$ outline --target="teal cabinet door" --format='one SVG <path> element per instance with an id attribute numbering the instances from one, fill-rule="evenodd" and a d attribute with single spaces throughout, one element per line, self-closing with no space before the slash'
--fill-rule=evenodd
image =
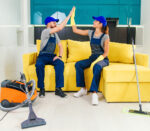
<path id="1" fill-rule="evenodd" d="M 119 5 L 102 5 L 104 6 L 100 6 L 99 9 L 99 15 L 100 15 L 111 18 L 119 18 Z"/>
<path id="2" fill-rule="evenodd" d="M 44 25 L 44 19 L 48 16 L 52 15 L 52 14 L 57 11 L 64 12 L 67 16 L 70 11 L 73 5 L 77 6 L 76 7 L 76 23 L 79 24 L 92 24 L 92 16 L 98 16 L 102 15 L 106 17 L 113 18 L 119 18 L 119 24 L 121 24 L 123 25 L 128 23 L 129 18 L 132 18 L 132 24 L 136 25 L 140 24 L 140 20 L 141 4 L 141 0 L 31 0 L 31 24 L 39 24 L 43 23 Z"/>
<path id="3" fill-rule="evenodd" d="M 76 13 L 75 18 L 77 24 L 93 24 L 93 21 L 92 16 L 98 16 L 99 15 L 98 12 L 99 9 L 98 6 L 94 6 L 96 7 L 94 8 L 90 6 L 86 6 L 84 5 L 80 6 L 82 5 L 78 6 L 76 9 Z"/>
<path id="4" fill-rule="evenodd" d="M 119 4 L 120 2 L 120 0 L 96 0 L 99 1 L 100 4 L 106 4 L 110 5 L 115 4 Z"/>
<path id="5" fill-rule="evenodd" d="M 127 5 L 131 4 L 138 5 L 136 4 L 140 5 L 141 4 L 141 0 L 120 0 L 120 4 L 127 4 Z"/>
<path id="6" fill-rule="evenodd" d="M 76 1 L 76 2 L 79 6 L 80 4 L 89 5 L 90 3 L 91 6 L 96 4 L 99 5 L 103 5 L 107 4 L 110 5 L 115 4 L 119 4 L 120 2 L 120 0 L 73 0 Z"/>
<path id="7" fill-rule="evenodd" d="M 132 18 L 132 25 L 139 25 L 140 23 L 140 15 L 141 17 L 140 13 L 141 15 L 140 5 L 130 5 L 128 8 L 128 17 L 131 18 Z"/>
<path id="8" fill-rule="evenodd" d="M 58 2 L 58 0 L 30 0 L 36 5 L 44 5 L 57 4 Z"/>
<path id="9" fill-rule="evenodd" d="M 71 9 L 71 6 L 70 5 L 66 6 L 68 5 L 62 7 L 57 5 L 58 6 L 54 5 L 48 6 L 50 5 L 45 6 L 39 5 L 40 6 L 36 6 L 34 9 L 33 16 L 32 20 L 33 24 L 44 24 L 44 21 L 47 16 L 51 16 L 53 14 L 58 11 L 61 12 L 65 13 L 66 15 L 66 17 L 69 13 Z M 39 22 L 40 16 L 42 18 L 42 22 Z"/>
<path id="10" fill-rule="evenodd" d="M 120 5 L 120 9 L 119 14 L 120 12 L 119 19 L 119 24 L 124 25 L 128 24 L 130 17 L 132 19 L 132 23 L 130 24 L 135 25 L 139 25 L 140 23 L 140 14 L 141 10 L 140 9 L 140 5 Z"/>
<path id="11" fill-rule="evenodd" d="M 124 25 L 126 25 L 128 22 L 128 6 L 126 5 L 120 5 L 119 18 L 119 24 Z"/>

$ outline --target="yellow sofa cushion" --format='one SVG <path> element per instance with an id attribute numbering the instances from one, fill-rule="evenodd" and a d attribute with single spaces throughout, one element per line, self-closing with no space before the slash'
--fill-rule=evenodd
<path id="1" fill-rule="evenodd" d="M 133 63 L 133 56 L 132 45 L 128 44 L 114 42 L 110 42 L 109 45 L 109 53 L 108 57 L 110 61 L 110 62 L 114 62 L 127 63 Z"/>
<path id="2" fill-rule="evenodd" d="M 64 90 L 69 91 L 77 91 L 81 88 L 77 88 L 76 85 L 76 73 L 75 66 L 75 62 L 69 62 L 71 63 L 67 63 L 65 64 L 64 75 L 65 85 Z"/>
<path id="3" fill-rule="evenodd" d="M 136 82 L 136 79 L 135 68 L 134 64 L 130 64 L 116 63 L 110 63 L 110 65 L 104 68 L 103 71 L 103 77 L 106 83 L 107 82 Z M 146 67 L 138 65 L 137 65 L 139 80 L 139 82 L 150 82 L 150 69 Z"/>
<path id="4" fill-rule="evenodd" d="M 132 45 L 123 43 L 110 42 L 109 45 L 109 55 L 108 55 L 110 62 L 114 62 L 127 63 L 132 64 L 133 62 L 133 56 Z M 67 62 L 75 62 L 89 58 L 90 54 L 91 56 L 91 51 L 90 42 L 86 41 L 88 42 L 73 41 L 75 40 L 68 40 L 68 57 Z"/>
<path id="5" fill-rule="evenodd" d="M 137 83 L 135 82 L 107 82 L 105 85 L 105 87 L 103 91 L 103 94 L 107 102 L 136 102 L 140 101 L 138 100 Z M 140 86 L 141 100 L 143 102 L 149 102 L 150 100 L 150 94 L 149 96 L 150 90 L 150 82 L 140 82 Z"/>
<path id="6" fill-rule="evenodd" d="M 136 61 L 137 65 L 139 65 L 147 67 L 149 66 L 149 55 L 140 53 L 136 53 L 135 55 L 136 57 Z"/>
<path id="7" fill-rule="evenodd" d="M 76 77 L 75 62 L 71 62 L 69 63 L 65 63 L 64 74 L 64 88 L 61 88 L 65 91 L 77 91 L 81 89 L 77 87 L 76 86 Z M 48 91 L 55 91 L 55 73 L 54 66 L 50 65 L 46 65 L 45 68 L 45 77 L 44 81 L 45 85 L 45 90 Z M 93 74 L 91 68 L 86 68 L 84 72 L 85 76 L 85 83 L 88 90 L 90 89 L 91 84 L 93 76 Z M 36 69 L 35 64 L 34 64 L 27 66 L 28 77 L 29 75 L 29 80 L 30 80 L 34 79 L 36 82 L 37 83 L 37 80 Z M 101 79 L 99 87 L 99 91 L 102 91 L 103 78 L 101 76 Z M 37 85 L 36 83 L 36 87 Z"/>
<path id="8" fill-rule="evenodd" d="M 63 53 L 62 58 L 63 62 L 66 62 L 67 58 L 67 40 L 61 40 L 61 43 L 63 47 Z M 36 42 L 37 46 L 37 52 L 39 55 L 40 49 L 41 40 L 37 40 Z M 58 57 L 59 55 L 59 50 L 58 43 L 56 46 L 55 53 Z"/>
<path id="9" fill-rule="evenodd" d="M 76 85 L 76 76 L 75 65 L 74 67 L 75 63 L 71 62 L 73 63 L 65 63 L 64 74 L 64 88 L 61 88 L 65 91 L 77 91 L 81 88 L 77 88 Z M 50 65 L 46 65 L 45 68 L 45 77 L 44 82 L 46 92 L 47 91 L 55 91 L 55 73 L 54 66 Z M 29 80 L 34 79 L 36 82 L 37 84 L 37 80 L 36 69 L 35 64 L 28 66 L 27 70 L 29 74 Z"/>
<path id="10" fill-rule="evenodd" d="M 76 76 L 75 63 L 77 62 L 69 62 L 71 63 L 66 63 L 65 66 L 64 75 L 65 81 L 65 85 L 64 90 L 69 91 L 77 91 L 81 88 L 76 87 Z M 90 88 L 93 76 L 93 72 L 92 72 L 91 68 L 88 68 L 84 70 L 84 75 L 86 88 L 89 90 Z M 101 75 L 101 80 L 99 86 L 99 91 L 102 91 L 103 79 L 103 75 Z"/>
<path id="11" fill-rule="evenodd" d="M 83 42 L 71 40 L 68 40 L 68 57 L 67 62 L 75 62 L 89 58 L 89 57 L 91 54 L 91 50 L 90 43 L 89 41 Z"/>
<path id="12" fill-rule="evenodd" d="M 55 91 L 55 73 L 54 66 L 50 65 L 46 65 L 45 68 L 45 75 L 44 80 L 45 90 L 48 91 Z M 36 70 L 35 64 L 28 66 L 27 71 L 28 69 L 29 79 L 29 80 L 33 80 L 31 79 L 35 80 L 36 84 L 37 83 L 37 79 Z M 37 87 L 37 84 L 36 85 Z"/>

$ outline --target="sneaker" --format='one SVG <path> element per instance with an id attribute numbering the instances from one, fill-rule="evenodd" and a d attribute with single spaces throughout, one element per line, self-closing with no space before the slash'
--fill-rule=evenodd
<path id="1" fill-rule="evenodd" d="M 61 88 L 56 88 L 55 93 L 55 95 L 57 95 L 61 97 L 65 97 L 66 95 L 62 90 Z"/>
<path id="2" fill-rule="evenodd" d="M 80 91 L 79 91 L 76 93 L 74 93 L 74 97 L 78 97 L 77 98 L 82 96 L 87 95 L 87 89 L 85 88 L 81 88 Z"/>
<path id="3" fill-rule="evenodd" d="M 39 96 L 40 98 L 44 98 L 45 96 L 45 90 L 44 89 L 40 89 Z"/>
<path id="4" fill-rule="evenodd" d="M 92 96 L 92 105 L 98 105 L 99 101 L 98 99 L 98 95 L 95 93 L 93 93 Z"/>

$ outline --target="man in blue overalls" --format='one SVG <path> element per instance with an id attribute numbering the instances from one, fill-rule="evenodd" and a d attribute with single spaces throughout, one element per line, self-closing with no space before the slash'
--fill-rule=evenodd
<path id="1" fill-rule="evenodd" d="M 38 88 L 40 88 L 39 98 L 40 97 L 44 97 L 45 95 L 44 83 L 44 79 L 45 65 L 53 65 L 55 69 L 56 82 L 56 86 L 55 95 L 57 95 L 61 97 L 65 97 L 66 95 L 61 89 L 63 86 L 64 88 L 64 75 L 63 77 L 64 69 L 64 64 L 62 60 L 61 60 L 63 52 L 62 43 L 61 45 L 60 40 L 56 32 L 58 32 L 64 28 L 70 18 L 72 14 L 74 9 L 72 9 L 70 13 L 62 23 L 58 26 L 56 26 L 56 22 L 60 21 L 58 20 L 60 19 L 55 19 L 52 17 L 47 17 L 45 20 L 45 25 L 48 27 L 42 31 L 41 38 L 40 52 L 36 63 L 36 71 L 38 79 Z M 59 56 L 56 56 L 56 54 L 54 54 L 56 46 L 57 43 L 59 47 Z"/>

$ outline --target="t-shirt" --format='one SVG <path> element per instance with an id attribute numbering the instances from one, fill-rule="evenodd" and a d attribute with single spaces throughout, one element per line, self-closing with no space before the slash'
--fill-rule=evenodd
<path id="1" fill-rule="evenodd" d="M 57 33 L 51 34 L 50 35 L 51 28 L 47 28 L 43 30 L 41 34 L 41 42 L 40 51 L 45 47 L 50 37 L 56 37 L 56 43 L 57 45 L 60 41 L 60 39 Z"/>
<path id="2" fill-rule="evenodd" d="M 101 46 L 104 50 L 104 43 L 108 38 L 109 40 L 109 35 L 107 34 L 105 34 L 102 39 L 101 42 Z M 88 30 L 88 35 L 90 40 L 91 40 L 92 34 L 94 30 Z M 93 35 L 93 38 L 99 39 L 100 38 L 102 34 L 99 36 L 97 36 Z"/>

